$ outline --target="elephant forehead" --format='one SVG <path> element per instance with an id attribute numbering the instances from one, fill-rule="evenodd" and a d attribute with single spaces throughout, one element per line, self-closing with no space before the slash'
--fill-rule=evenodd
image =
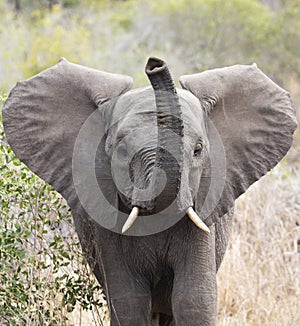
<path id="1" fill-rule="evenodd" d="M 205 136 L 206 132 L 205 131 L 205 115 L 200 103 L 198 99 L 193 94 L 188 91 L 181 89 L 177 89 L 178 94 L 181 107 L 182 111 L 182 117 L 184 124 L 185 131 L 185 135 L 189 136 L 191 139 Z"/>
<path id="2" fill-rule="evenodd" d="M 151 86 L 142 88 L 134 89 L 126 93 L 119 98 L 115 106 L 113 111 L 112 124 L 118 123 L 126 134 L 126 130 L 130 130 L 147 128 L 151 128 L 156 125 L 156 112 L 157 112 L 154 92 Z M 188 91 L 181 89 L 177 89 L 179 100 L 182 110 L 182 118 L 184 122 L 185 130 L 190 134 L 195 133 L 200 136 L 205 133 L 204 118 L 204 114 L 199 101 L 193 94 Z M 156 132 L 154 128 L 154 130 L 149 133 L 152 134 Z"/>
<path id="3" fill-rule="evenodd" d="M 144 114 L 145 116 L 153 114 L 156 112 L 155 97 L 154 93 L 151 87 L 144 88 L 140 88 L 129 91 L 120 97 L 115 105 L 113 113 L 113 123 L 115 123 L 131 116 L 135 116 L 136 114 L 140 114 L 140 115 Z"/>
<path id="4" fill-rule="evenodd" d="M 190 92 L 183 89 L 177 89 L 178 94 L 181 107 L 182 111 L 183 120 L 187 122 L 193 122 L 197 123 L 204 120 L 204 112 L 198 99 Z"/>

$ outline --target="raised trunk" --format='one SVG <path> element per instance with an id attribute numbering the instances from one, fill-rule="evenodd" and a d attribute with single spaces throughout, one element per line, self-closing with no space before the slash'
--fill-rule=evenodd
<path id="1" fill-rule="evenodd" d="M 183 154 L 183 124 L 181 114 L 181 109 L 175 86 L 167 66 L 164 61 L 154 58 L 150 58 L 146 66 L 146 73 L 151 83 L 154 90 L 157 110 L 158 140 L 155 164 L 155 168 L 158 168 L 157 173 L 154 173 L 153 188 L 155 193 L 155 188 L 159 188 L 158 183 L 162 180 L 159 170 L 163 170 L 167 178 L 166 185 L 161 194 L 154 199 L 154 203 L 155 209 L 160 211 L 171 205 L 176 199 L 179 191 L 182 168 Z"/>

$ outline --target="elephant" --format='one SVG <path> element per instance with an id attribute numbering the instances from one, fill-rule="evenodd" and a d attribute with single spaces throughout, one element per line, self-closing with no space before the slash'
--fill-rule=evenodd
<path id="1" fill-rule="evenodd" d="M 144 69 L 151 85 L 145 87 L 132 89 L 133 79 L 128 76 L 100 71 L 72 63 L 63 58 L 57 64 L 26 80 L 18 83 L 11 91 L 3 109 L 3 123 L 8 141 L 17 157 L 65 198 L 71 210 L 83 251 L 97 279 L 104 289 L 109 306 L 112 326 L 171 325 L 181 326 L 212 325 L 216 324 L 217 294 L 216 274 L 222 261 L 229 239 L 235 200 L 282 159 L 290 147 L 297 124 L 293 105 L 288 93 L 265 75 L 256 65 L 236 65 L 183 76 L 179 79 L 182 88 L 176 88 L 166 63 L 161 59 L 150 56 Z"/>

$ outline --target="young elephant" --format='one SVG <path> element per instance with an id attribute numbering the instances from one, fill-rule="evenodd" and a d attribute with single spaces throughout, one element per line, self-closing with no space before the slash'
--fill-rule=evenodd
<path id="1" fill-rule="evenodd" d="M 111 313 L 111 325 L 133 326 L 150 325 L 215 325 L 216 307 L 216 273 L 224 255 L 230 231 L 234 201 L 253 183 L 275 166 L 288 151 L 296 125 L 295 114 L 288 93 L 275 84 L 254 65 L 248 66 L 239 65 L 181 77 L 180 82 L 184 89 L 176 89 L 165 62 L 156 58 L 149 58 L 146 71 L 152 87 L 130 90 L 132 81 L 130 77 L 102 72 L 69 63 L 63 58 L 58 64 L 27 80 L 17 84 L 11 92 L 3 110 L 3 121 L 8 141 L 19 158 L 34 172 L 61 193 L 70 206 L 83 249 L 98 280 L 104 287 Z"/>

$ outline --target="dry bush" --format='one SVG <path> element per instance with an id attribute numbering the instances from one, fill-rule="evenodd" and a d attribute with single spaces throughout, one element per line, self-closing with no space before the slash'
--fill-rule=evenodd
<path id="1" fill-rule="evenodd" d="M 247 193 L 239 198 L 236 203 L 235 219 L 228 249 L 224 260 L 218 275 L 219 293 L 218 326 L 251 325 L 268 325 L 272 326 L 281 325 L 291 326 L 300 324 L 300 286 L 299 282 L 300 262 L 300 254 L 297 248 L 297 241 L 300 237 L 300 185 L 299 181 L 300 167 L 290 167 L 283 163 L 272 172 L 250 188 Z"/>

